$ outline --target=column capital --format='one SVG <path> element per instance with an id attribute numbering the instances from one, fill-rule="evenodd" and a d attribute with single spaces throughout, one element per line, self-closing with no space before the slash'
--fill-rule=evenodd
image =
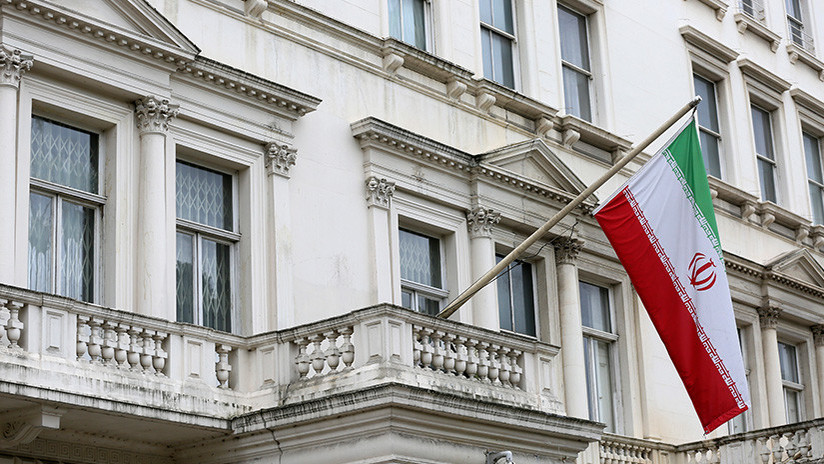
<path id="1" fill-rule="evenodd" d="M 491 237 L 491 231 L 493 226 L 501 220 L 501 213 L 497 212 L 490 208 L 479 206 L 469 211 L 466 215 L 468 231 L 469 230 L 470 238 Z"/>
<path id="2" fill-rule="evenodd" d="M 824 346 L 824 324 L 818 324 L 810 327 L 814 338 L 814 346 Z"/>
<path id="3" fill-rule="evenodd" d="M 10 86 L 15 88 L 19 88 L 19 84 L 23 73 L 29 71 L 33 65 L 34 60 L 32 55 L 22 53 L 20 49 L 13 48 L 0 44 L 0 66 L 2 70 L 0 74 L 0 85 L 5 86 Z"/>
<path id="4" fill-rule="evenodd" d="M 555 240 L 553 244 L 555 249 L 556 264 L 574 264 L 577 258 L 577 256 L 583 247 L 585 241 L 573 238 L 567 238 L 563 237 Z"/>
<path id="5" fill-rule="evenodd" d="M 265 146 L 266 154 L 266 165 L 268 175 L 276 174 L 286 178 L 290 177 L 289 170 L 295 165 L 297 157 L 296 153 L 297 149 L 291 147 L 287 144 L 276 142 L 270 142 Z"/>
<path id="6" fill-rule="evenodd" d="M 179 105 L 170 103 L 168 99 L 163 98 L 150 95 L 135 101 L 136 124 L 141 135 L 152 133 L 157 133 L 164 134 L 168 132 L 169 124 L 173 118 L 177 116 L 179 111 Z"/>
<path id="7" fill-rule="evenodd" d="M 766 304 L 757 309 L 760 325 L 762 329 L 776 329 L 779 317 L 782 311 L 782 309 L 776 306 Z"/>
<path id="8" fill-rule="evenodd" d="M 394 193 L 396 184 L 384 178 L 379 178 L 375 176 L 371 176 L 365 181 L 366 193 L 366 199 L 370 207 L 371 206 L 376 206 L 389 209 L 391 202 L 391 198 Z"/>

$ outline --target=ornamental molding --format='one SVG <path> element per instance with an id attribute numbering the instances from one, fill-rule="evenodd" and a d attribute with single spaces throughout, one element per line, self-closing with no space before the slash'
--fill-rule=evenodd
<path id="1" fill-rule="evenodd" d="M 42 430 L 47 429 L 59 429 L 61 416 L 65 414 L 65 410 L 48 406 L 34 406 L 6 412 L 5 422 L 0 423 L 0 449 L 10 448 L 30 443 L 37 437 Z"/>
<path id="2" fill-rule="evenodd" d="M 762 84 L 771 90 L 779 94 L 783 93 L 791 88 L 791 84 L 787 81 L 758 64 L 748 58 L 740 57 L 736 61 L 739 68 L 743 74 L 754 81 Z"/>
<path id="3" fill-rule="evenodd" d="M 776 306 L 766 304 L 757 309 L 760 325 L 762 329 L 776 329 L 782 309 Z"/>
<path id="4" fill-rule="evenodd" d="M 269 176 L 276 174 L 288 179 L 290 176 L 290 169 L 295 165 L 297 158 L 297 149 L 293 148 L 288 145 L 277 142 L 270 142 L 265 146 L 266 159 L 265 163 L 267 170 Z"/>
<path id="5" fill-rule="evenodd" d="M 384 178 L 380 178 L 372 176 L 365 181 L 366 193 L 366 199 L 369 205 L 388 209 L 391 204 L 391 199 L 394 194 L 395 188 L 395 183 L 391 182 Z"/>
<path id="6" fill-rule="evenodd" d="M 486 208 L 479 206 L 469 211 L 466 216 L 468 229 L 470 238 L 490 238 L 492 235 L 492 227 L 496 224 L 500 222 L 502 215 L 490 208 Z"/>
<path id="7" fill-rule="evenodd" d="M 0 65 L 2 68 L 2 74 L 0 74 L 0 85 L 18 88 L 23 74 L 32 68 L 34 61 L 33 55 L 28 54 L 24 54 L 21 50 L 9 47 L 0 43 Z"/>
<path id="8" fill-rule="evenodd" d="M 111 448 L 80 443 L 38 438 L 30 443 L 22 444 L 12 450 L 17 453 L 33 456 L 43 459 L 52 459 L 62 462 L 77 462 L 79 456 L 83 456 L 83 463 L 96 464 L 173 464 L 174 462 L 171 457 L 154 454 L 145 454 L 135 450 Z"/>
<path id="9" fill-rule="evenodd" d="M 141 135 L 155 133 L 164 134 L 168 132 L 169 124 L 179 113 L 179 105 L 170 103 L 168 99 L 154 96 L 148 96 L 135 101 L 135 110 L 137 127 Z"/>
<path id="10" fill-rule="evenodd" d="M 755 263 L 736 256 L 725 253 L 724 260 L 725 266 L 728 270 L 764 283 L 773 282 L 780 284 L 787 288 L 809 295 L 815 298 L 824 298 L 824 288 L 807 283 L 793 277 L 785 274 L 779 270 L 775 270 L 770 266 L 766 266 Z"/>
<path id="11" fill-rule="evenodd" d="M 824 324 L 818 324 L 810 327 L 811 331 L 813 335 L 814 343 L 815 346 L 824 346 Z"/>
<path id="12" fill-rule="evenodd" d="M 579 239 L 563 237 L 558 237 L 553 243 L 555 250 L 556 263 L 560 265 L 565 264 L 569 264 L 574 265 L 581 250 L 583 249 L 584 241 Z"/>
<path id="13" fill-rule="evenodd" d="M 738 58 L 739 52 L 725 45 L 697 29 L 691 25 L 684 25 L 678 29 L 685 42 L 699 50 L 703 51 L 722 63 L 727 64 Z"/>

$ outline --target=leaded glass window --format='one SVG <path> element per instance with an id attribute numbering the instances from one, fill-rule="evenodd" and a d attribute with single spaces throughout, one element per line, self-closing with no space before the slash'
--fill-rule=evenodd
<path id="1" fill-rule="evenodd" d="M 28 269 L 28 286 L 34 290 L 61 295 L 93 303 L 98 297 L 96 293 L 99 256 L 98 249 L 100 222 L 105 198 L 99 195 L 99 134 L 37 116 L 32 116 L 29 212 Z"/>
<path id="2" fill-rule="evenodd" d="M 404 229 L 399 229 L 399 250 L 401 277 L 401 302 L 404 307 L 431 315 L 435 315 L 440 311 L 442 301 L 448 294 L 443 288 L 441 273 L 441 243 L 440 239 Z"/>
<path id="3" fill-rule="evenodd" d="M 178 321 L 193 323 L 228 332 L 232 331 L 234 244 L 241 238 L 234 230 L 234 180 L 232 175 L 209 169 L 179 160 L 176 164 L 176 210 L 177 214 L 176 255 L 176 301 Z"/>
<path id="4" fill-rule="evenodd" d="M 515 41 L 515 35 L 513 9 L 511 0 L 480 0 L 481 35 L 484 76 L 490 79 L 510 88 L 515 88 L 515 82 L 513 50 Z"/>

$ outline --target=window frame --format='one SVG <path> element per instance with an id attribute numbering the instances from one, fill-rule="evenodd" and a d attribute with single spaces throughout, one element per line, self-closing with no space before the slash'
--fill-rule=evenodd
<path id="1" fill-rule="evenodd" d="M 808 191 L 808 195 L 810 198 L 810 213 L 813 224 L 824 224 L 824 208 L 820 211 L 816 212 L 812 197 L 812 187 L 817 188 L 823 205 L 824 203 L 824 182 L 817 181 L 809 177 L 809 172 L 811 168 L 807 163 L 806 145 L 803 138 L 808 137 L 814 140 L 817 146 L 819 163 L 821 167 L 821 177 L 824 181 L 824 154 L 821 149 L 824 149 L 824 141 L 820 132 L 809 130 L 806 124 L 802 124 L 802 148 L 805 153 L 805 175 L 807 179 Z"/>
<path id="2" fill-rule="evenodd" d="M 794 423 L 803 421 L 806 416 L 806 408 L 804 395 L 805 393 L 805 386 L 803 382 L 802 369 L 799 353 L 800 350 L 798 344 L 788 341 L 783 341 L 780 338 L 777 343 L 779 347 L 779 358 L 782 386 L 782 395 L 784 400 L 785 414 L 785 420 L 789 423 Z M 792 348 L 795 360 L 795 374 L 799 381 L 795 382 L 791 380 L 784 379 L 783 373 L 784 367 L 781 363 L 782 358 L 780 355 L 780 345 L 784 345 Z M 788 393 L 796 393 L 796 409 L 798 413 L 798 419 L 790 421 L 789 414 L 789 404 Z"/>
<path id="3" fill-rule="evenodd" d="M 692 84 L 694 96 L 698 93 L 695 86 L 695 80 L 700 79 L 712 85 L 716 115 L 716 121 L 719 131 L 717 132 L 700 124 L 697 111 L 695 116 L 696 124 L 699 131 L 699 139 L 702 132 L 716 139 L 718 154 L 718 174 L 717 178 L 724 179 L 724 164 L 723 162 L 725 153 L 724 146 L 724 138 L 721 132 L 723 129 L 723 124 L 721 114 L 721 104 L 719 84 L 720 79 L 715 79 L 698 72 L 693 65 L 693 70 L 692 74 L 693 78 Z M 710 166 L 704 166 L 708 175 L 716 176 L 710 170 Z"/>
<path id="4" fill-rule="evenodd" d="M 47 111 L 32 110 L 29 119 L 29 129 L 35 119 L 40 119 L 83 132 L 96 135 L 97 139 L 97 194 L 31 176 L 31 150 L 29 160 L 28 197 L 28 206 L 27 219 L 31 213 L 31 195 L 35 194 L 51 198 L 52 221 L 51 240 L 52 245 L 50 275 L 50 288 L 47 292 L 58 295 L 66 296 L 59 278 L 59 272 L 61 261 L 60 245 L 63 211 L 62 206 L 66 203 L 77 205 L 94 210 L 93 253 L 92 264 L 93 276 L 91 284 L 92 297 L 86 302 L 96 304 L 102 302 L 102 265 L 103 217 L 108 197 L 100 193 L 105 191 L 105 169 L 106 149 L 105 136 L 101 130 L 66 117 L 59 117 L 51 114 Z M 29 234 L 27 234 L 27 287 L 31 288 L 28 250 Z M 33 134 L 29 131 L 29 146 Z M 29 222 L 27 232 L 32 230 Z"/>
<path id="5" fill-rule="evenodd" d="M 423 30 L 424 48 L 420 48 L 417 44 L 411 43 L 403 38 L 404 34 L 404 20 L 403 0 L 386 0 L 389 36 L 404 43 L 430 53 L 434 52 L 433 19 L 432 4 L 432 0 L 420 0 L 423 4 L 424 17 L 423 20 Z M 391 9 L 388 4 L 393 1 L 398 1 L 400 13 L 399 21 L 400 25 L 400 37 L 392 36 L 392 25 L 393 19 L 390 13 Z"/>
<path id="6" fill-rule="evenodd" d="M 750 101 L 750 115 L 753 146 L 753 150 L 756 160 L 756 172 L 758 176 L 759 184 L 759 197 L 761 201 L 770 201 L 778 205 L 781 197 L 780 194 L 778 156 L 775 125 L 774 121 L 775 117 L 775 110 L 768 109 L 759 103 Z M 753 115 L 754 110 L 760 111 L 766 114 L 769 127 L 769 140 L 773 158 L 771 159 L 765 155 L 758 152 L 756 141 L 756 127 Z M 763 162 L 769 165 L 771 169 L 773 190 L 772 195 L 774 199 L 766 198 L 762 182 L 759 162 Z"/>
<path id="7" fill-rule="evenodd" d="M 578 74 L 584 75 L 587 79 L 587 85 L 589 112 L 589 118 L 585 118 L 581 115 L 576 115 L 569 111 L 568 99 L 565 90 L 562 92 L 564 100 L 564 112 L 594 124 L 596 117 L 596 106 L 594 103 L 594 74 L 593 70 L 592 35 L 590 21 L 590 17 L 592 13 L 587 13 L 566 3 L 556 2 L 556 15 L 558 15 L 558 21 L 559 45 L 561 39 L 560 16 L 557 12 L 557 10 L 564 9 L 576 15 L 583 17 L 584 21 L 586 42 L 586 56 L 589 63 L 590 70 L 584 69 L 564 59 L 562 48 L 559 54 L 561 66 L 561 84 L 565 87 L 563 80 L 563 72 L 564 68 L 568 68 Z"/>
<path id="8" fill-rule="evenodd" d="M 538 314 L 539 310 L 539 303 L 537 266 L 534 262 L 527 260 L 521 260 L 517 259 L 507 267 L 507 269 L 501 272 L 499 276 L 512 269 L 514 264 L 518 263 L 518 265 L 527 264 L 531 267 L 529 273 L 531 281 L 532 312 L 534 333 L 532 334 L 517 331 L 516 329 L 512 285 L 512 279 L 508 279 L 509 284 L 510 306 L 509 314 L 512 330 L 500 328 L 502 332 L 514 333 L 520 335 L 535 338 L 541 333 Z M 499 303 L 500 302 L 496 283 L 496 303 L 498 307 L 499 321 L 502 309 Z M 495 256 L 496 264 L 498 261 L 498 257 L 504 258 L 507 253 L 500 253 L 496 251 Z"/>
<path id="9" fill-rule="evenodd" d="M 809 24 L 809 17 L 808 10 L 809 6 L 805 0 L 785 0 L 784 5 L 785 9 L 788 35 L 788 41 L 811 53 L 815 52 L 813 35 L 808 32 Z M 798 1 L 798 16 L 794 16 L 791 12 L 790 3 L 794 1 Z"/>
<path id="10" fill-rule="evenodd" d="M 410 310 L 424 314 L 430 314 L 420 308 L 418 304 L 418 298 L 422 297 L 437 301 L 439 311 L 443 309 L 445 300 L 450 295 L 446 288 L 445 259 L 444 250 L 443 237 L 419 231 L 420 230 L 399 225 L 398 230 L 399 238 L 401 230 L 402 231 L 430 239 L 434 239 L 438 241 L 438 266 L 440 273 L 440 278 L 443 289 L 422 283 L 413 281 L 400 277 L 401 289 L 401 306 L 405 307 Z M 402 301 L 403 294 L 407 292 L 411 294 L 409 307 L 403 306 Z M 399 239 L 398 244 L 398 250 L 400 255 L 401 240 Z M 403 276 L 402 267 L 398 276 Z"/>
<path id="11" fill-rule="evenodd" d="M 229 315 L 229 329 L 226 333 L 236 333 L 240 331 L 238 301 L 239 303 L 239 249 L 242 236 L 239 232 L 239 173 L 235 170 L 219 167 L 203 160 L 191 157 L 178 153 L 174 161 L 175 171 L 175 209 L 177 204 L 177 166 L 179 162 L 220 174 L 229 176 L 231 180 L 232 210 L 231 230 L 227 230 L 178 217 L 176 209 L 174 214 L 175 226 L 174 234 L 175 252 L 175 263 L 177 263 L 177 238 L 178 234 L 192 235 L 193 281 L 194 292 L 192 314 L 192 324 L 207 327 L 203 324 L 202 261 L 203 240 L 207 240 L 229 247 L 229 283 L 231 288 Z M 175 314 L 177 320 L 177 292 L 175 292 Z"/>
<path id="12" fill-rule="evenodd" d="M 502 81 L 498 81 L 494 75 L 495 68 L 494 53 L 488 57 L 492 66 L 493 76 L 488 76 L 483 72 L 484 77 L 505 87 L 515 90 L 519 90 L 519 72 L 517 48 L 518 23 L 517 20 L 517 4 L 512 0 L 502 0 L 508 1 L 511 6 L 512 33 L 506 31 L 485 22 L 479 17 L 480 31 L 482 73 L 486 63 L 486 57 L 483 52 L 483 42 L 486 38 L 484 32 L 489 31 L 490 49 L 491 52 L 494 44 L 491 34 L 496 34 L 509 41 L 511 53 L 511 60 L 510 64 L 513 81 L 511 87 Z"/>

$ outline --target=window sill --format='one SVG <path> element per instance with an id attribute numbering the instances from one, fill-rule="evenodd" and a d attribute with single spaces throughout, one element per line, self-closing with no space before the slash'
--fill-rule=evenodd
<path id="1" fill-rule="evenodd" d="M 778 34 L 769 29 L 766 25 L 745 13 L 741 12 L 737 12 L 734 16 L 738 31 L 742 34 L 746 31 L 749 31 L 753 34 L 768 42 L 772 52 L 777 52 L 781 38 Z"/>
<path id="2" fill-rule="evenodd" d="M 818 73 L 818 76 L 821 81 L 824 81 L 824 62 L 815 57 L 814 54 L 796 44 L 791 42 L 786 45 L 786 49 L 789 56 L 789 60 L 793 64 L 800 62 L 805 64 Z"/>

